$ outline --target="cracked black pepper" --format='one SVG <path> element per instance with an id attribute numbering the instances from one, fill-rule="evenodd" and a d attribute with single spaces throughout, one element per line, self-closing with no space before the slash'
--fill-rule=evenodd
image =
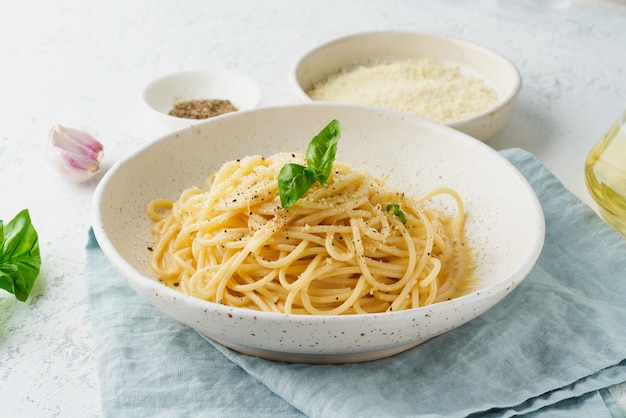
<path id="1" fill-rule="evenodd" d="M 169 115 L 182 118 L 193 119 L 205 119 L 227 113 L 236 111 L 239 109 L 228 100 L 216 99 L 207 99 L 205 100 L 191 100 L 179 102 L 170 110 Z"/>

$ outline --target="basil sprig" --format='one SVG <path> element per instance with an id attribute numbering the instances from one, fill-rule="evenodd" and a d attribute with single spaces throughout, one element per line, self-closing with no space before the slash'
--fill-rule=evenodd
<path id="1" fill-rule="evenodd" d="M 391 203 L 387 205 L 387 211 L 392 213 L 397 216 L 402 223 L 402 224 L 406 224 L 407 220 L 405 213 L 402 211 L 399 205 L 394 203 Z"/>
<path id="2" fill-rule="evenodd" d="M 341 135 L 341 126 L 338 120 L 334 119 L 315 136 L 310 142 L 306 151 L 306 156 L 307 166 L 291 163 L 287 164 L 282 167 L 278 177 L 278 183 L 281 205 L 286 209 L 291 207 L 317 182 L 325 186 L 330 175 L 336 154 L 338 141 Z"/>
<path id="3" fill-rule="evenodd" d="M 41 260 L 37 233 L 32 224 L 28 210 L 24 209 L 19 213 L 6 226 L 0 219 L 0 288 L 12 293 L 20 301 L 26 301 L 39 274 L 41 264 Z"/>

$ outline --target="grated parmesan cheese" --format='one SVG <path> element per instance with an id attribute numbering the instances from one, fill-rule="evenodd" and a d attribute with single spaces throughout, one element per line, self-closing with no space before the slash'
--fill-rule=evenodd
<path id="1" fill-rule="evenodd" d="M 381 63 L 370 66 L 361 66 L 349 71 L 345 69 L 331 75 L 316 84 L 307 93 L 313 100 L 340 102 L 381 106 L 411 114 L 440 123 L 446 123 L 471 117 L 494 106 L 498 99 L 496 92 L 484 84 L 482 79 L 466 74 L 461 73 L 458 67 L 447 66 L 432 59 L 427 58 L 419 60 L 412 59 Z"/>

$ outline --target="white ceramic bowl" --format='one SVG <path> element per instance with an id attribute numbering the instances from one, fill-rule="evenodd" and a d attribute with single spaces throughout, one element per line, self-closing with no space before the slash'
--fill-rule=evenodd
<path id="1" fill-rule="evenodd" d="M 168 115 L 174 105 L 182 101 L 212 99 L 230 100 L 233 105 L 241 111 L 251 109 L 258 105 L 262 95 L 261 90 L 255 82 L 246 76 L 234 72 L 223 70 L 200 69 L 176 72 L 164 75 L 150 82 L 142 91 L 141 98 L 150 115 L 154 117 L 159 124 L 168 130 L 175 130 L 200 123 L 205 120 L 182 118 Z"/>
<path id="2" fill-rule="evenodd" d="M 453 129 L 401 113 L 380 108 L 337 104 L 312 103 L 292 106 L 262 108 L 226 115 L 161 138 L 116 164 L 103 177 L 94 195 L 92 218 L 95 235 L 104 253 L 137 292 L 153 305 L 211 339 L 240 352 L 281 361 L 322 363 L 363 361 L 385 357 L 408 349 L 473 319 L 493 306 L 518 285 L 532 268 L 542 248 L 544 236 L 543 212 L 535 194 L 523 176 L 503 157 L 485 144 Z M 257 154 L 268 156 L 278 152 L 303 152 L 311 138 L 334 117 L 340 120 L 343 132 L 338 148 L 337 160 L 365 169 L 377 176 L 387 175 L 389 184 L 416 196 L 439 186 L 455 187 L 465 201 L 467 213 L 467 237 L 476 255 L 476 274 L 480 279 L 475 291 L 459 298 L 417 309 L 379 314 L 335 316 L 313 316 L 271 313 L 230 307 L 197 299 L 167 288 L 154 278 L 148 266 L 148 247 L 154 243 L 149 231 L 151 223 L 144 212 L 147 202 L 157 197 L 178 198 L 181 191 L 194 185 L 202 186 L 204 179 L 226 161 Z"/>
<path id="3" fill-rule="evenodd" d="M 289 81 L 300 100 L 307 102 L 313 101 L 307 94 L 314 84 L 341 69 L 349 69 L 359 64 L 366 64 L 375 61 L 391 61 L 399 59 L 416 59 L 429 58 L 447 65 L 458 66 L 462 73 L 466 72 L 484 80 L 486 85 L 494 89 L 498 97 L 498 103 L 493 107 L 472 117 L 448 123 L 447 125 L 483 141 L 487 140 L 502 128 L 511 115 L 514 103 L 521 88 L 521 77 L 516 67 L 507 59 L 498 53 L 476 44 L 464 40 L 430 34 L 399 31 L 375 31 L 351 35 L 331 41 L 313 49 L 305 54 L 295 62 L 290 73 Z"/>

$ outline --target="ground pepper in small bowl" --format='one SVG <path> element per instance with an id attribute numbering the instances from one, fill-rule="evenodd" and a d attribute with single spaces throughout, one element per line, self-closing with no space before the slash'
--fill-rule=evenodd
<path id="1" fill-rule="evenodd" d="M 204 100 L 190 100 L 177 103 L 170 111 L 169 115 L 182 118 L 191 119 L 205 119 L 227 113 L 236 111 L 239 109 L 231 103 L 230 100 L 214 99 L 208 99 Z"/>
<path id="2" fill-rule="evenodd" d="M 164 75 L 153 80 L 146 85 L 142 91 L 141 98 L 147 110 L 161 128 L 168 130 L 176 130 L 197 125 L 198 123 L 223 114 L 229 114 L 235 111 L 240 112 L 249 110 L 258 106 L 262 95 L 260 87 L 251 79 L 246 76 L 230 71 L 206 69 L 178 71 Z"/>

